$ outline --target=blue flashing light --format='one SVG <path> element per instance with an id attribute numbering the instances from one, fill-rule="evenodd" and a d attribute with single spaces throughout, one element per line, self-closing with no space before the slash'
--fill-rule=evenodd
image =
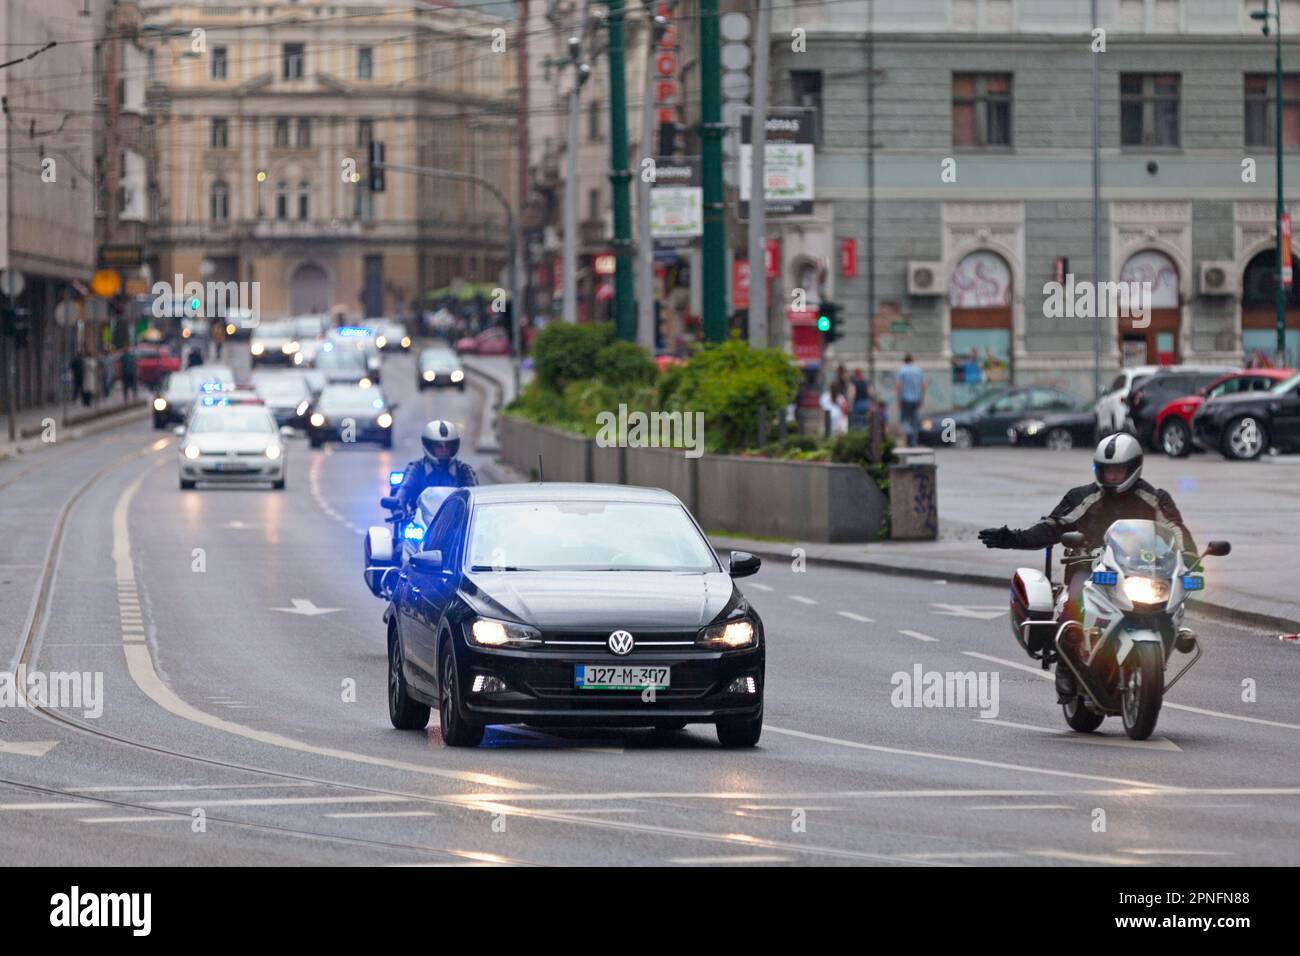
<path id="1" fill-rule="evenodd" d="M 404 540 L 412 542 L 418 542 L 422 540 L 426 529 L 418 522 L 412 521 L 405 526 L 403 530 L 403 536 Z"/>
<path id="2" fill-rule="evenodd" d="M 1204 580 L 1203 576 L 1197 575 L 1184 575 L 1182 578 L 1182 586 L 1185 591 L 1191 591 L 1202 590 L 1204 587 Z"/>
<path id="3" fill-rule="evenodd" d="M 1117 581 L 1117 572 L 1113 571 L 1094 571 L 1091 577 L 1092 583 L 1100 585 L 1115 585 Z"/>
<path id="4" fill-rule="evenodd" d="M 382 398 L 377 398 L 371 403 L 375 409 L 382 409 L 385 403 Z"/>
<path id="5" fill-rule="evenodd" d="M 230 402 L 229 398 L 209 396 L 202 398 L 201 404 L 206 407 L 221 407 L 228 406 Z"/>
<path id="6" fill-rule="evenodd" d="M 326 342 L 322 346 L 322 351 L 329 352 L 333 350 L 333 343 Z"/>
<path id="7" fill-rule="evenodd" d="M 210 382 L 203 382 L 199 387 L 202 392 L 208 393 L 225 391 L 223 383 L 216 381 L 212 381 Z"/>
<path id="8" fill-rule="evenodd" d="M 338 327 L 335 331 L 339 336 L 346 337 L 367 337 L 373 334 L 371 329 L 363 327 Z"/>
<path id="9" fill-rule="evenodd" d="M 404 471 L 390 471 L 388 478 L 390 488 L 400 485 L 404 479 L 406 473 Z"/>

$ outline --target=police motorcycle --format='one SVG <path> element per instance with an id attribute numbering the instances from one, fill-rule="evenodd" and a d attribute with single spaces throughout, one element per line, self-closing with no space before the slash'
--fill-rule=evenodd
<path id="1" fill-rule="evenodd" d="M 1069 613 L 1067 585 L 1051 581 L 1052 548 L 1046 549 L 1045 569 L 1017 568 L 1011 584 L 1011 621 L 1013 633 L 1024 650 L 1046 670 L 1060 661 L 1073 673 L 1080 693 L 1062 706 L 1067 725 L 1079 732 L 1094 732 L 1108 716 L 1120 716 L 1127 736 L 1138 741 L 1148 738 L 1154 730 L 1164 697 L 1203 655 L 1196 633 L 1182 624 L 1188 595 L 1204 588 L 1201 558 L 1227 556 L 1232 549 L 1228 541 L 1212 541 L 1189 568 L 1171 529 L 1145 518 L 1115 521 L 1106 532 L 1101 549 L 1087 550 L 1083 534 L 1069 531 L 1062 538 L 1067 579 L 1079 566 L 1086 575 L 1080 592 L 1081 622 Z M 1170 663 L 1175 651 L 1192 656 L 1170 676 Z"/>
<path id="2" fill-rule="evenodd" d="M 380 498 L 380 505 L 390 512 L 383 526 L 373 526 L 368 530 L 364 544 L 364 577 L 368 587 L 377 597 L 387 598 L 391 583 L 390 572 L 399 571 L 413 553 L 419 550 L 432 519 L 450 493 L 456 490 L 456 486 L 437 486 L 427 488 L 421 493 L 414 508 L 407 514 L 396 497 L 391 495 Z M 405 471 L 391 471 L 389 477 L 390 490 L 396 489 L 405 477 Z"/>

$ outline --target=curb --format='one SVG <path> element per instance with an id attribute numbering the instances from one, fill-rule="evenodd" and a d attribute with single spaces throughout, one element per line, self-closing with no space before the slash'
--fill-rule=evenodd
<path id="1" fill-rule="evenodd" d="M 467 372 L 467 383 L 483 395 L 483 404 L 477 436 L 476 451 L 481 454 L 496 454 L 500 452 L 499 443 L 496 436 L 496 413 L 502 402 L 503 389 L 499 381 L 482 370 L 463 363 L 462 368 Z"/>
<path id="2" fill-rule="evenodd" d="M 12 444 L 0 445 L 0 460 L 28 455 L 46 448 L 103 432 L 149 418 L 151 413 L 148 403 L 143 401 L 135 405 L 71 420 L 63 430 L 64 434 L 55 442 L 45 442 L 28 438 Z M 32 436 L 40 434 L 40 429 L 31 432 Z"/>

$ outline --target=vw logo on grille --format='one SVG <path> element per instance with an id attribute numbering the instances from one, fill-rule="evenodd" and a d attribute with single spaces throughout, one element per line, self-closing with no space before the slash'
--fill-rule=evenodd
<path id="1" fill-rule="evenodd" d="M 628 632 L 624 630 L 618 630 L 613 632 L 609 635 L 607 643 L 609 649 L 613 654 L 621 656 L 628 654 L 633 650 L 635 642 L 633 636 Z"/>

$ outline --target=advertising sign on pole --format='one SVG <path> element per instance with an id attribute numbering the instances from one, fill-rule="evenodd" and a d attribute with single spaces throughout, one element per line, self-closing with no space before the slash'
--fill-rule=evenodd
<path id="1" fill-rule="evenodd" d="M 814 153 L 816 113 L 811 109 L 770 110 L 766 123 L 766 143 L 764 157 L 766 212 L 769 217 L 810 216 L 813 212 L 814 188 Z M 751 191 L 750 173 L 751 169 L 752 115 L 747 113 L 741 117 L 741 142 L 739 160 L 740 220 L 748 220 Z"/>

